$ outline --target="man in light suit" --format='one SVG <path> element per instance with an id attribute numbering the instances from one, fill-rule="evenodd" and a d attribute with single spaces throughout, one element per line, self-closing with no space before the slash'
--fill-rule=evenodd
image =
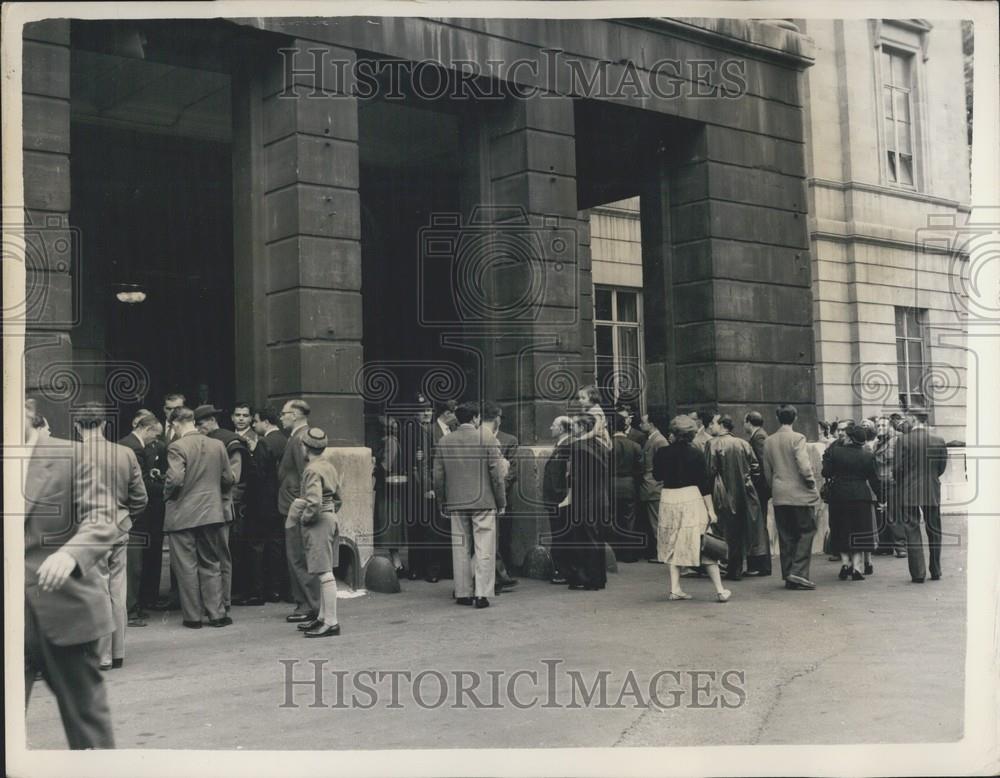
<path id="1" fill-rule="evenodd" d="M 112 512 L 113 500 L 91 464 L 83 460 L 80 445 L 62 439 L 38 437 L 41 421 L 33 400 L 25 402 L 25 432 L 26 456 L 22 466 L 22 491 L 25 501 L 24 532 L 25 588 L 24 616 L 25 704 L 29 699 L 36 673 L 40 671 L 56 698 L 70 749 L 114 748 L 110 714 L 96 652 L 96 641 L 113 630 L 111 603 L 96 563 L 108 552 L 119 531 Z"/>
<path id="2" fill-rule="evenodd" d="M 815 476 L 811 464 L 809 448 L 804 435 L 794 431 L 792 425 L 797 416 L 797 409 L 790 405 L 782 405 L 775 411 L 781 428 L 765 440 L 763 452 L 763 472 L 771 493 L 779 539 L 779 550 L 782 575 L 787 589 L 813 590 L 816 586 L 809 578 L 813 538 L 816 532 L 815 509 L 819 502 Z"/>
<path id="3" fill-rule="evenodd" d="M 489 596 L 495 589 L 496 521 L 506 508 L 505 479 L 506 471 L 498 442 L 491 431 L 480 428 L 480 413 L 478 404 L 462 403 L 455 411 L 460 427 L 440 439 L 434 461 L 434 490 L 441 502 L 443 510 L 451 516 L 452 552 L 456 600 L 458 604 L 484 608 L 489 606 Z"/>
<path id="4" fill-rule="evenodd" d="M 293 623 L 312 622 L 317 619 L 320 605 L 320 587 L 318 578 L 308 572 L 301 528 L 297 521 L 288 518 L 292 502 L 301 496 L 301 480 L 306 464 L 306 455 L 301 438 L 308 429 L 308 417 L 312 409 L 304 400 L 296 399 L 285 403 L 279 416 L 288 437 L 278 469 L 279 490 L 278 495 L 278 510 L 285 519 L 286 552 L 292 596 L 297 604 L 293 613 L 286 616 L 286 621 Z"/>
<path id="5" fill-rule="evenodd" d="M 947 465 L 947 451 L 944 440 L 927 429 L 925 417 L 915 415 L 909 425 L 903 425 L 910 430 L 902 435 L 897 443 L 893 466 L 897 497 L 906 537 L 909 570 L 913 583 L 923 583 L 926 575 L 925 560 L 920 525 L 921 514 L 928 538 L 929 565 L 931 580 L 939 580 L 941 576 L 941 548 L 942 532 L 940 510 L 940 478 Z"/>
<path id="6" fill-rule="evenodd" d="M 123 667 L 125 651 L 125 635 L 127 615 L 126 586 L 127 553 L 133 520 L 141 515 L 147 504 L 147 496 L 140 467 L 134 453 L 125 446 L 112 443 L 105 438 L 106 414 L 104 407 L 98 404 L 86 404 L 75 417 L 74 424 L 81 439 L 84 459 L 92 464 L 95 471 L 110 492 L 111 506 L 119 532 L 111 549 L 99 564 L 107 584 L 114 622 L 113 634 L 101 638 L 97 645 L 101 670 Z"/>
<path id="7" fill-rule="evenodd" d="M 171 566 L 177 580 L 184 626 L 194 629 L 201 628 L 203 611 L 208 617 L 208 624 L 213 627 L 224 627 L 233 623 L 225 612 L 221 561 L 228 552 L 224 532 L 223 498 L 232 488 L 235 481 L 223 443 L 199 433 L 195 428 L 193 410 L 183 407 L 172 412 L 172 426 L 178 437 L 169 445 L 167 452 L 168 466 L 164 486 L 166 510 L 164 531 L 169 537 Z"/>

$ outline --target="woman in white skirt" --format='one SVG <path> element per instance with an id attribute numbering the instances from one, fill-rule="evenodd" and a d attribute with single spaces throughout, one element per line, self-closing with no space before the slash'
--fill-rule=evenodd
<path id="1" fill-rule="evenodd" d="M 686 600 L 692 597 L 680 588 L 681 568 L 703 565 L 715 588 L 718 602 L 728 602 L 732 593 L 722 586 L 718 563 L 701 555 L 701 535 L 716 518 L 712 497 L 712 486 L 710 472 L 704 453 L 692 444 L 698 426 L 690 417 L 682 415 L 674 418 L 670 423 L 671 442 L 654 453 L 652 475 L 662 483 L 657 539 L 658 559 L 669 566 L 670 582 L 669 600 Z"/>

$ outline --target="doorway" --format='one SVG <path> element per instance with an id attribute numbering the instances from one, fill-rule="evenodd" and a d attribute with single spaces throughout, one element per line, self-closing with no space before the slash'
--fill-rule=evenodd
<path id="1" fill-rule="evenodd" d="M 234 333 L 232 175 L 229 75 L 85 51 L 74 51 L 71 145 L 72 224 L 79 232 L 81 257 L 79 325 L 71 332 L 75 358 L 92 398 L 117 405 L 119 431 L 128 431 L 132 415 L 141 406 L 158 413 L 167 392 L 182 392 L 192 407 L 204 401 L 231 408 L 234 385 Z M 122 369 L 139 383 L 119 393 L 109 374 Z"/>

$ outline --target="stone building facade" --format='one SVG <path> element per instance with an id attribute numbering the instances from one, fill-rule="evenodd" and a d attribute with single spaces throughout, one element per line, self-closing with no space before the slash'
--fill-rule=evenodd
<path id="1" fill-rule="evenodd" d="M 24 170 L 27 229 L 68 236 L 71 256 L 63 262 L 51 248 L 29 267 L 28 285 L 40 301 L 31 311 L 26 351 L 27 383 L 62 434 L 76 404 L 93 396 L 111 399 L 125 420 L 141 404 L 156 409 L 167 390 L 228 408 L 237 399 L 274 404 L 302 396 L 314 407 L 313 422 L 327 429 L 356 490 L 357 526 L 370 516 L 370 419 L 381 412 L 410 412 L 415 394 L 494 398 L 505 407 L 506 427 L 527 446 L 545 442 L 550 421 L 595 374 L 596 315 L 607 315 L 592 261 L 591 210 L 638 197 L 641 271 L 641 350 L 645 408 L 675 412 L 710 402 L 731 413 L 794 401 L 810 429 L 816 416 L 814 305 L 812 268 L 808 205 L 807 105 L 803 74 L 813 62 L 813 43 L 787 22 L 702 19 L 557 20 L 378 18 L 267 18 L 189 21 L 43 21 L 26 26 L 23 52 Z M 532 497 L 526 486 L 524 538 L 531 545 Z M 624 321 L 620 335 L 625 353 L 640 338 Z M 612 313 L 630 316 L 627 298 Z"/>

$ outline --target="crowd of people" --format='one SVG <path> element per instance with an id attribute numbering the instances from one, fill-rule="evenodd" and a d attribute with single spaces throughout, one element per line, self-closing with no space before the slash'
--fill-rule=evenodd
<path id="1" fill-rule="evenodd" d="M 107 439 L 109 411 L 91 404 L 73 414 L 79 443 L 52 438 L 33 401 L 25 402 L 26 443 L 30 453 L 24 477 L 26 572 L 25 688 L 42 676 L 57 696 L 71 747 L 109 747 L 113 742 L 99 672 L 124 665 L 126 628 L 145 626 L 148 611 L 179 609 L 186 629 L 232 625 L 232 607 L 285 601 L 296 606 L 284 617 L 308 639 L 340 635 L 337 612 L 338 522 L 344 488 L 323 430 L 309 424 L 310 406 L 302 399 L 289 400 L 279 411 L 237 402 L 229 417 L 233 430 L 219 424 L 224 412 L 209 403 L 190 409 L 180 393 L 164 400 L 163 421 L 147 409 L 134 414 L 130 432 L 116 444 Z M 541 475 L 540 507 L 549 520 L 542 542 L 551 555 L 551 582 L 576 590 L 599 591 L 607 586 L 606 543 L 624 564 L 645 560 L 667 565 L 668 601 L 688 600 L 683 580 L 707 576 L 720 603 L 734 596 L 728 582 L 772 575 L 768 507 L 772 504 L 782 579 L 787 590 L 814 590 L 810 569 L 820 501 L 829 503 L 829 554 L 842 563 L 839 579 L 857 581 L 873 572 L 871 554 L 906 556 L 914 583 L 926 579 L 921 520 L 928 536 L 930 580 L 941 578 L 940 478 L 947 460 L 944 442 L 915 414 L 821 424 L 820 440 L 811 444 L 795 427 L 798 411 L 788 404 L 776 408 L 777 430 L 768 436 L 761 413 L 750 411 L 743 418 L 744 439 L 736 436 L 734 418 L 710 408 L 670 418 L 625 407 L 604 408 L 597 388 L 585 387 L 568 413 L 552 420 L 552 448 Z M 451 577 L 455 603 L 480 609 L 515 584 L 510 513 L 515 503 L 523 510 L 530 489 L 514 493 L 519 477 L 518 440 L 503 429 L 503 411 L 496 402 L 430 402 L 419 396 L 416 415 L 384 418 L 373 462 L 374 542 L 401 576 L 435 582 Z M 170 550 L 170 595 L 159 596 L 164 537 Z"/>

